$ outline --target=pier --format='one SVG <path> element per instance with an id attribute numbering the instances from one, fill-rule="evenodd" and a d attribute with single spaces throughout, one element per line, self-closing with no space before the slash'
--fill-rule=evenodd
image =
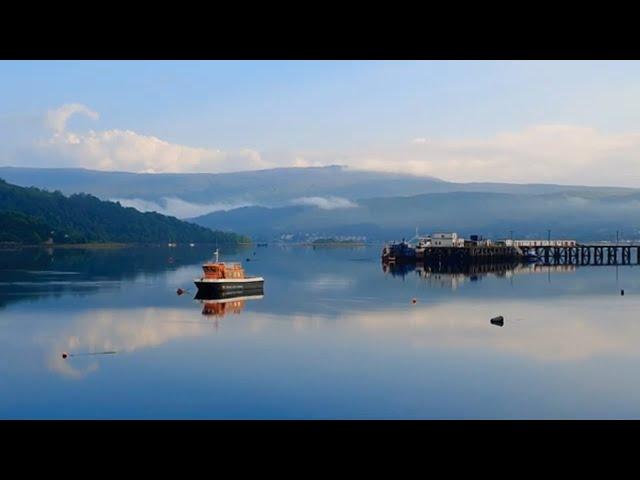
<path id="1" fill-rule="evenodd" d="M 640 264 L 640 245 L 614 244 L 603 245 L 601 244 L 578 244 L 571 246 L 522 246 L 518 247 L 524 254 L 533 253 L 537 255 L 543 264 L 552 265 L 621 265 Z"/>
<path id="2" fill-rule="evenodd" d="M 591 265 L 595 266 L 618 265 L 640 265 L 640 245 L 620 244 L 582 244 L 572 240 L 504 240 L 496 242 L 474 235 L 469 240 L 461 239 L 454 233 L 448 234 L 436 234 L 432 237 L 421 237 L 415 246 L 405 241 L 384 246 L 382 253 L 382 263 L 421 263 L 432 266 L 483 264 L 504 264 L 518 262 L 534 262 L 544 265 Z"/>
<path id="3" fill-rule="evenodd" d="M 521 259 L 522 255 L 516 247 L 498 246 L 466 246 L 464 247 L 426 247 L 422 249 L 416 249 L 415 261 L 434 265 L 451 264 L 464 264 L 485 263 L 496 264 L 513 262 Z"/>

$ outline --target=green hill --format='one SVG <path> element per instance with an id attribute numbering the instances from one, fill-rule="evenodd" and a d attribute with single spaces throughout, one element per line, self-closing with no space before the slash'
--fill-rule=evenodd
<path id="1" fill-rule="evenodd" d="M 94 242 L 143 243 L 186 242 L 232 244 L 250 241 L 247 237 L 231 233 L 217 231 L 156 213 L 142 213 L 132 208 L 126 208 L 115 202 L 103 201 L 91 195 L 85 194 L 75 194 L 68 197 L 59 192 L 49 192 L 35 188 L 25 188 L 10 184 L 0 178 L 0 242 L 15 242 L 27 244 L 35 244 L 45 242 L 51 237 L 55 243 L 85 243 Z"/>

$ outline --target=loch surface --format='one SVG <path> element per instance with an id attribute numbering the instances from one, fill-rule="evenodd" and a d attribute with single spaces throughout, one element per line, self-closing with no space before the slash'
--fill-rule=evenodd
<path id="1" fill-rule="evenodd" d="M 640 418 L 640 266 L 559 267 L 525 266 L 486 273 L 440 273 L 420 271 L 384 272 L 380 260 L 381 246 L 331 248 L 270 246 L 223 252 L 222 261 L 241 261 L 247 273 L 265 277 L 264 296 L 221 302 L 196 301 L 193 279 L 201 275 L 201 264 L 212 258 L 212 248 L 135 247 L 109 250 L 37 249 L 0 252 L 0 418 L 7 419 L 304 419 L 473 419 Z M 502 315 L 502 326 L 489 320 Z M 177 296 L 178 287 L 189 291 Z"/>

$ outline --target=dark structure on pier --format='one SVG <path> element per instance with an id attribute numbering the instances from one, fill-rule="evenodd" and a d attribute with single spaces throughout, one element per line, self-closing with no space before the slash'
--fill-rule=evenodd
<path id="1" fill-rule="evenodd" d="M 516 247 L 498 246 L 466 246 L 464 247 L 426 247 L 421 251 L 418 249 L 416 253 L 416 260 L 432 266 L 457 265 L 484 264 L 505 264 L 517 262 L 522 259 L 522 254 Z"/>
<path id="2" fill-rule="evenodd" d="M 382 253 L 382 263 L 422 263 L 428 266 L 442 267 L 447 265 L 460 266 L 476 264 L 503 264 L 516 263 L 522 260 L 523 256 L 522 251 L 515 247 L 500 245 L 470 245 L 462 247 L 414 247 L 403 241 L 401 243 L 385 246 Z"/>

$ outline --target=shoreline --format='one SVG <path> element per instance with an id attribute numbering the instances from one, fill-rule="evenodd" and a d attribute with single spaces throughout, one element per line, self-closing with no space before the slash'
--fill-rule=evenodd
<path id="1" fill-rule="evenodd" d="M 321 243 L 304 242 L 296 245 L 302 246 L 323 247 L 329 247 L 333 248 L 338 247 L 359 247 L 368 246 L 368 243 L 356 242 L 351 243 L 335 242 Z"/>
<path id="2" fill-rule="evenodd" d="M 180 244 L 170 247 L 164 243 L 129 243 L 107 242 L 104 243 L 90 242 L 88 243 L 50 244 L 12 244 L 0 245 L 0 250 L 14 250 L 26 248 L 32 249 L 35 248 L 73 249 L 116 249 L 138 247 L 178 248 L 190 248 L 207 247 L 215 246 L 215 243 L 204 243 L 196 244 L 192 247 L 190 247 L 188 243 L 184 244 Z M 242 243 L 238 244 L 217 244 L 220 246 L 247 247 L 253 245 L 250 243 Z"/>

